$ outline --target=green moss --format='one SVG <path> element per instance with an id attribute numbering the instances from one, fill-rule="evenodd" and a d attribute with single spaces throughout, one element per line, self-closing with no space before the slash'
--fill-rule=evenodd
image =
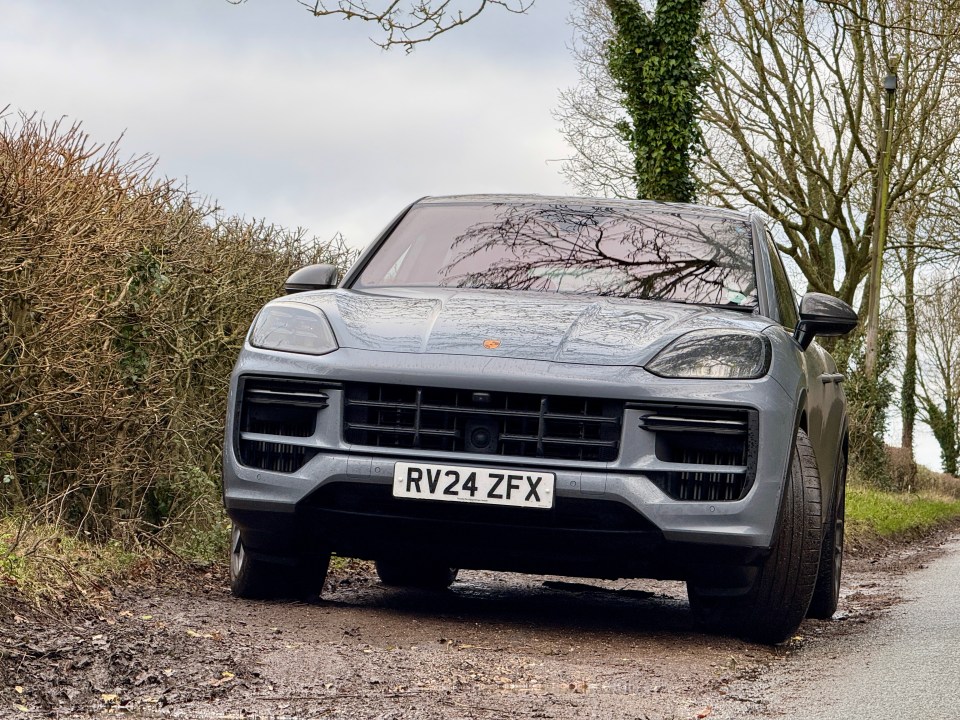
<path id="1" fill-rule="evenodd" d="M 920 535 L 942 526 L 955 519 L 960 518 L 960 500 L 923 494 L 893 493 L 853 484 L 847 488 L 846 511 L 847 527 L 851 538 L 856 539 L 866 536 L 878 536 L 884 538 L 891 538 Z"/>

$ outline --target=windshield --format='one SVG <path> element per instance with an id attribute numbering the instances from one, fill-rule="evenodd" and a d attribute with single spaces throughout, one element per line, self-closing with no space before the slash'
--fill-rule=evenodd
<path id="1" fill-rule="evenodd" d="M 619 204 L 582 206 L 559 204 L 463 204 L 416 205 L 407 215 L 360 274 L 353 287 L 412 286 L 561 292 L 643 299 L 658 299 L 707 304 L 756 306 L 756 290 L 751 229 L 747 222 L 697 213 L 690 209 L 631 207 Z"/>

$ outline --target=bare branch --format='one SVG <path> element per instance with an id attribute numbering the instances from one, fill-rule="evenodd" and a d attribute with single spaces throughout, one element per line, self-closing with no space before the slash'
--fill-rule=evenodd
<path id="1" fill-rule="evenodd" d="M 385 49 L 399 45 L 409 52 L 418 44 L 428 42 L 449 31 L 469 23 L 490 7 L 499 7 L 509 12 L 519 14 L 526 13 L 533 5 L 536 0 L 475 0 L 458 2 L 451 0 L 363 0 L 296 0 L 315 17 L 335 16 L 348 20 L 357 20 L 377 25 L 382 33 L 380 39 L 372 39 L 379 46 Z M 247 0 L 227 0 L 233 4 L 241 4 Z"/>

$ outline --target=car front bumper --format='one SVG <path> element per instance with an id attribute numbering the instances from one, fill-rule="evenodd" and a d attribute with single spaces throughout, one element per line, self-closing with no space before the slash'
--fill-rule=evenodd
<path id="1" fill-rule="evenodd" d="M 307 544 L 351 556 L 374 558 L 395 554 L 440 557 L 454 566 L 605 577 L 690 577 L 692 566 L 750 563 L 770 547 L 796 429 L 798 400 L 787 393 L 775 373 L 757 380 L 668 380 L 636 367 L 608 367 L 486 357 L 372 352 L 345 348 L 320 358 L 245 347 L 232 376 L 224 451 L 224 500 L 229 516 L 240 526 L 250 552 L 285 557 Z M 618 399 L 626 401 L 618 459 L 608 463 L 372 447 L 346 444 L 341 431 L 343 395 L 339 383 L 367 382 Z M 684 468 L 658 459 L 653 434 L 639 426 L 643 406 L 690 406 L 747 408 L 757 418 L 751 439 L 758 449 L 751 484 L 741 499 L 730 501 L 683 501 L 672 498 L 650 479 L 659 470 Z M 241 465 L 237 448 L 238 380 L 248 377 L 305 378 L 329 383 L 329 406 L 321 411 L 314 435 L 296 440 L 317 453 L 294 472 L 278 472 Z M 550 511 L 392 499 L 391 491 L 395 462 L 431 461 L 439 464 L 542 469 L 556 474 L 555 508 Z"/>

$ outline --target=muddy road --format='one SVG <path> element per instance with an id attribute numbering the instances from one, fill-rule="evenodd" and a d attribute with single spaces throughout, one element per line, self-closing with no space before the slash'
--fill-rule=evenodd
<path id="1" fill-rule="evenodd" d="M 702 632 L 690 617 L 682 583 L 601 582 L 465 571 L 451 590 L 439 593 L 385 588 L 374 580 L 367 564 L 353 562 L 330 577 L 324 600 L 314 604 L 240 601 L 229 597 L 223 572 L 177 571 L 166 582 L 117 591 L 110 609 L 64 621 L 37 614 L 7 613 L 0 621 L 1 716 L 102 716 L 210 718 L 244 717 L 327 718 L 679 718 L 794 717 L 805 691 L 806 665 L 826 662 L 878 624 L 908 587 L 909 573 L 944 551 L 928 544 L 852 561 L 839 612 L 832 622 L 806 621 L 795 639 L 775 649 Z"/>

